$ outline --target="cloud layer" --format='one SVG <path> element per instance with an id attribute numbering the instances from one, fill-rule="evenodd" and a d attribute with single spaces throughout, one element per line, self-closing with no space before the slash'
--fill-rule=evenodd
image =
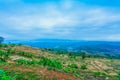
<path id="1" fill-rule="evenodd" d="M 0 6 L 0 35 L 3 36 L 8 39 L 27 39 L 46 38 L 51 38 L 64 39 L 91 40 L 115 40 L 119 41 L 120 39 L 120 29 L 119 31 L 120 25 L 120 13 L 118 7 L 111 6 L 104 6 L 88 4 L 82 1 L 68 0 L 59 0 L 58 2 L 54 0 L 49 1 L 47 0 L 39 2 L 35 1 L 33 2 L 22 0 L 8 0 L 7 2 L 5 1 L 0 1 L 0 4 L 2 4 L 2 6 Z"/>

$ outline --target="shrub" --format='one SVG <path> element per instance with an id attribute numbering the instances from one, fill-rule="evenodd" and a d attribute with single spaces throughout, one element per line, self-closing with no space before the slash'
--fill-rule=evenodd
<path id="1" fill-rule="evenodd" d="M 119 80 L 120 80 L 120 72 L 117 72 L 117 76 Z"/>
<path id="2" fill-rule="evenodd" d="M 101 76 L 99 75 L 108 75 L 106 73 L 97 71 L 98 72 L 93 72 L 93 74 Z"/>
<path id="3" fill-rule="evenodd" d="M 72 68 L 78 68 L 77 64 L 73 64 L 75 63 L 67 65 Z"/>
<path id="4" fill-rule="evenodd" d="M 13 70 L 15 71 L 9 71 L 12 72 L 11 74 L 10 72 L 11 76 L 13 73 L 13 72 L 18 76 L 16 76 L 15 80 L 41 80 L 42 76 L 42 74 L 38 74 L 34 72 L 27 71 L 19 70 Z M 43 80 L 43 79 L 42 78 L 42 80 Z"/>
<path id="5" fill-rule="evenodd" d="M 12 47 L 15 47 L 17 45 L 15 44 L 8 44 Z"/>
<path id="6" fill-rule="evenodd" d="M 0 44 L 0 48 L 4 47 L 3 46 L 3 44 Z"/>
<path id="7" fill-rule="evenodd" d="M 0 50 L 0 60 L 5 62 L 9 57 L 9 54 L 7 52 Z"/>
<path id="8" fill-rule="evenodd" d="M 29 60 L 21 59 L 16 60 L 17 64 L 20 65 L 25 64 L 26 65 L 39 64 L 45 66 L 52 67 L 53 68 L 62 69 L 62 64 L 59 62 L 55 60 L 53 60 L 43 57 L 41 57 L 40 61 L 33 60 Z"/>
<path id="9" fill-rule="evenodd" d="M 16 45 L 21 46 L 23 45 L 20 43 Z"/>
<path id="10" fill-rule="evenodd" d="M 7 53 L 12 54 L 17 52 L 17 50 L 9 48 L 6 49 Z"/>
<path id="11" fill-rule="evenodd" d="M 3 47 L 8 47 L 8 44 L 3 44 Z"/>
<path id="12" fill-rule="evenodd" d="M 19 54 L 22 56 L 28 57 L 31 58 L 35 55 L 31 54 L 33 53 L 21 51 Z"/>
<path id="13" fill-rule="evenodd" d="M 1 44 L 0 42 L 0 48 L 3 47 L 8 47 L 8 45 L 6 44 Z"/>
<path id="14" fill-rule="evenodd" d="M 86 64 L 82 64 L 81 67 L 81 69 L 87 69 L 87 65 Z"/>
<path id="15" fill-rule="evenodd" d="M 82 55 L 82 59 L 85 59 L 86 58 L 86 54 L 87 53 L 83 52 L 80 54 Z"/>
<path id="16" fill-rule="evenodd" d="M 23 59 L 20 59 L 16 60 L 17 64 L 22 65 L 23 64 L 27 64 L 27 61 Z"/>
<path id="17" fill-rule="evenodd" d="M 44 65 L 42 66 L 47 66 L 55 68 L 60 69 L 62 68 L 62 64 L 58 61 L 46 58 L 47 57 L 41 56 L 40 59 L 39 64 Z"/>
<path id="18" fill-rule="evenodd" d="M 64 71 L 67 73 L 76 73 L 76 69 L 74 68 L 70 68 L 66 67 L 65 69 L 64 67 Z"/>
<path id="19" fill-rule="evenodd" d="M 18 52 L 16 51 L 18 50 L 15 49 L 11 50 L 11 52 L 12 54 Z"/>
<path id="20" fill-rule="evenodd" d="M 23 59 L 20 59 L 16 60 L 17 64 L 20 65 L 25 64 L 26 65 L 30 65 L 37 64 L 39 63 L 35 60 L 27 60 Z"/>
<path id="21" fill-rule="evenodd" d="M 7 72 L 3 71 L 5 70 L 0 70 L 0 80 L 15 80 L 15 77 L 17 76 L 10 77 L 12 76 L 7 75 Z"/>
<path id="22" fill-rule="evenodd" d="M 8 48 L 6 49 L 7 53 L 11 53 L 11 48 Z"/>

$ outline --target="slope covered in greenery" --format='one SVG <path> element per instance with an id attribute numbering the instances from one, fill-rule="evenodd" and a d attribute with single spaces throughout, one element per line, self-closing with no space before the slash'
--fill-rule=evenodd
<path id="1" fill-rule="evenodd" d="M 97 58 L 92 58 L 94 57 L 88 58 L 89 57 L 82 58 L 82 56 L 80 55 L 74 55 L 70 53 L 66 52 L 60 53 L 62 52 L 54 51 L 53 51 L 49 49 L 42 49 L 34 48 L 27 46 L 18 45 L 10 44 L 0 44 L 0 80 L 120 80 L 120 61 L 119 59 L 115 59 Z"/>

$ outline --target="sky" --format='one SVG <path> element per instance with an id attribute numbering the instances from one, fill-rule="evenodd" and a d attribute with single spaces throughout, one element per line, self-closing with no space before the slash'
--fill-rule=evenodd
<path id="1" fill-rule="evenodd" d="M 0 36 L 4 37 L 6 39 L 27 40 L 44 38 L 47 39 L 62 39 L 81 40 L 100 40 L 111 41 L 120 41 L 120 0 L 0 0 Z"/>

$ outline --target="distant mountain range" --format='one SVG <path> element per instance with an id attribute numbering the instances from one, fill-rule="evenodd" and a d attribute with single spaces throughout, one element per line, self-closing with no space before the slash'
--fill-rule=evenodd
<path id="1" fill-rule="evenodd" d="M 92 54 L 96 54 L 96 53 L 100 55 L 111 56 L 116 58 L 120 58 L 120 42 L 106 41 L 92 41 L 76 40 L 70 40 L 54 39 L 38 39 L 34 40 L 25 40 L 27 41 L 23 40 L 25 41 L 20 40 L 22 41 L 14 40 L 6 40 L 5 43 L 10 43 L 8 42 L 14 43 L 18 43 L 16 44 L 20 43 L 26 45 L 33 46 L 31 47 L 46 48 L 55 49 L 59 49 L 63 50 L 62 49 L 73 52 L 79 53 L 83 50 Z"/>

